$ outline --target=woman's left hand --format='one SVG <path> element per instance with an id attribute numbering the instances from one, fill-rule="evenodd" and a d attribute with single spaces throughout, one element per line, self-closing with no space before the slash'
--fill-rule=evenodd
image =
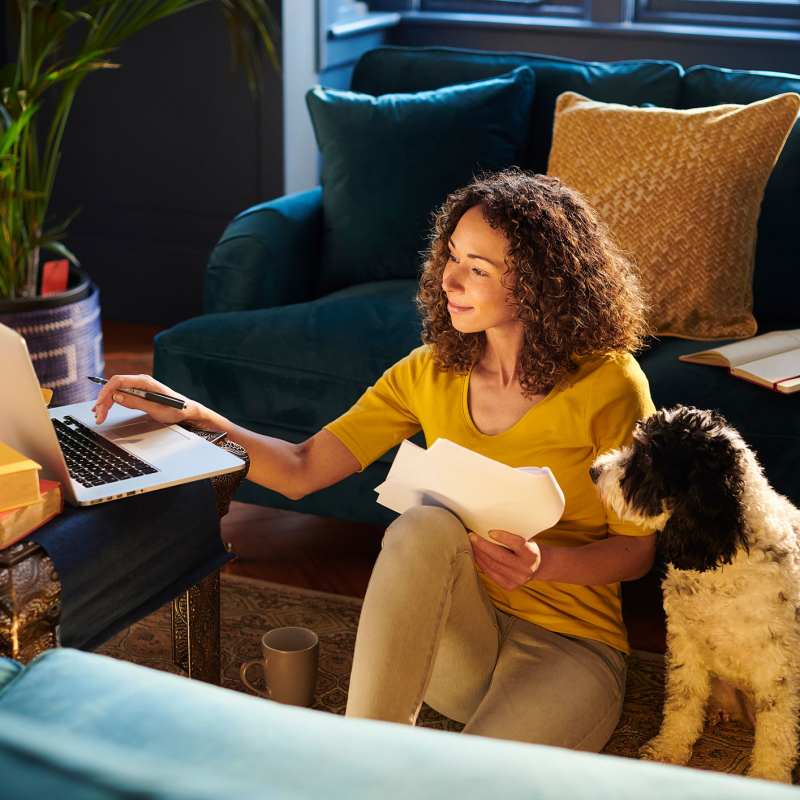
<path id="1" fill-rule="evenodd" d="M 527 541 L 519 536 L 503 530 L 491 530 L 488 534 L 500 544 L 492 544 L 471 531 L 469 536 L 476 564 L 489 578 L 504 589 L 511 591 L 530 581 L 540 564 L 542 556 L 541 549 L 533 540 Z"/>

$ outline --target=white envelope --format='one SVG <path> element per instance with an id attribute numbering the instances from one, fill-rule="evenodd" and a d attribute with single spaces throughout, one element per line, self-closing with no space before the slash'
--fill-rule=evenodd
<path id="1" fill-rule="evenodd" d="M 457 516 L 466 527 L 491 542 L 488 530 L 503 529 L 527 539 L 552 526 L 561 518 L 565 505 L 564 494 L 548 467 L 526 467 L 515 469 L 445 439 L 437 439 L 427 451 L 407 440 L 403 441 L 385 481 L 374 490 L 378 493 L 377 502 L 399 513 L 417 505 L 435 505 L 445 507 Z"/>

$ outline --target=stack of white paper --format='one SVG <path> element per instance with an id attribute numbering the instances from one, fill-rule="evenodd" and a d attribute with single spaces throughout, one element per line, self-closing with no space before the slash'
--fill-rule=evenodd
<path id="1" fill-rule="evenodd" d="M 417 505 L 435 505 L 447 508 L 459 518 L 466 528 L 491 541 L 487 531 L 495 529 L 505 530 L 527 539 L 552 526 L 561 518 L 565 505 L 564 494 L 549 468 L 529 467 L 513 468 L 440 437 L 427 451 L 407 440 L 403 441 L 385 481 L 374 490 L 378 493 L 377 502 L 399 513 Z"/>

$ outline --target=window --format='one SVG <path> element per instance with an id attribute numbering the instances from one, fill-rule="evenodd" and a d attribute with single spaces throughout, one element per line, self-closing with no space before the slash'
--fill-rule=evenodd
<path id="1" fill-rule="evenodd" d="M 648 22 L 765 28 L 787 31 L 800 31 L 800 0 L 637 0 L 636 21 Z"/>
<path id="2" fill-rule="evenodd" d="M 593 0 L 608 8 L 618 17 L 611 20 L 603 13 L 602 21 L 635 22 L 661 24 L 732 27 L 763 29 L 787 32 L 800 32 L 800 0 L 634 0 L 609 3 L 599 0 Z M 420 10 L 502 15 L 568 17 L 586 19 L 595 16 L 590 11 L 592 0 L 418 0 Z"/>
<path id="3" fill-rule="evenodd" d="M 427 11 L 438 11 L 485 14 L 498 14 L 524 16 L 551 16 L 585 18 L 585 4 L 583 0 L 420 0 L 420 10 Z"/>

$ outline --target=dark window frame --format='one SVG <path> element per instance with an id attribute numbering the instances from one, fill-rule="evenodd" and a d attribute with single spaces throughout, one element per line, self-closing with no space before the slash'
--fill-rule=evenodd
<path id="1" fill-rule="evenodd" d="M 420 0 L 418 11 L 499 15 L 557 17 L 577 19 L 587 19 L 588 0 Z"/>
<path id="2" fill-rule="evenodd" d="M 800 0 L 633 0 L 617 4 L 619 11 L 617 23 L 636 22 L 663 25 L 677 25 L 800 32 Z M 421 11 L 496 15 L 500 16 L 513 15 L 518 16 L 557 17 L 588 20 L 592 18 L 591 10 L 592 0 L 419 0 L 417 8 Z"/>
<path id="3" fill-rule="evenodd" d="M 635 16 L 635 21 L 657 23 L 693 24 L 711 26 L 760 28 L 790 31 L 800 31 L 800 0 L 637 0 Z"/>

